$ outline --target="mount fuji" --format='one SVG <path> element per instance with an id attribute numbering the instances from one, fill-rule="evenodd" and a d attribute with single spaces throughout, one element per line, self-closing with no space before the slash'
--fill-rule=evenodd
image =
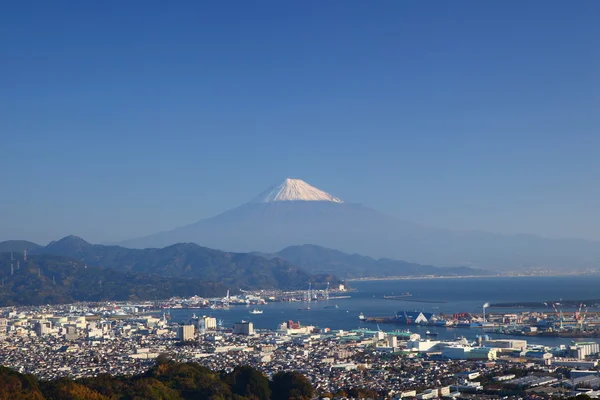
<path id="1" fill-rule="evenodd" d="M 121 245 L 134 248 L 163 247 L 182 242 L 194 242 L 203 246 L 229 251 L 242 252 L 258 251 L 272 253 L 289 246 L 308 244 L 313 244 L 351 253 L 357 253 L 374 257 L 394 258 L 424 264 L 447 266 L 472 266 L 481 268 L 517 270 L 526 267 L 538 267 L 555 269 L 596 268 L 600 265 L 600 242 L 580 240 L 553 240 L 531 235 L 504 235 L 472 231 L 454 231 L 427 227 L 398 219 L 362 205 L 346 202 L 299 179 L 287 179 L 281 183 L 271 187 L 247 203 L 218 215 L 180 228 L 126 241 Z"/>

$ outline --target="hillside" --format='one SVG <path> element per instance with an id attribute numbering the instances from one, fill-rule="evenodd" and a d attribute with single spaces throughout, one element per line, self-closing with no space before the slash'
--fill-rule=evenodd
<path id="1" fill-rule="evenodd" d="M 427 275 L 448 276 L 488 275 L 491 272 L 467 267 L 450 267 L 444 268 L 390 259 L 377 259 L 356 254 L 349 254 L 339 251 L 315 245 L 289 246 L 273 255 L 287 260 L 311 273 L 332 274 L 344 278 L 400 276 L 423 276 Z"/>
<path id="2" fill-rule="evenodd" d="M 338 279 L 332 276 L 313 276 L 282 259 L 270 259 L 247 253 L 231 253 L 205 248 L 192 243 L 180 243 L 165 248 L 137 249 L 130 249 L 118 246 L 93 245 L 75 236 L 70 236 L 36 250 L 35 254 L 52 254 L 70 257 L 82 261 L 89 265 L 137 273 L 155 274 L 166 277 L 189 278 L 199 278 L 206 281 L 217 282 L 231 288 L 252 289 L 268 289 L 272 288 L 289 289 L 305 288 L 310 281 L 317 286 L 322 285 L 328 280 L 332 283 L 339 283 Z"/>
<path id="3" fill-rule="evenodd" d="M 7 252 L 22 253 L 26 250 L 29 251 L 34 250 L 43 246 L 41 246 L 35 243 L 24 240 L 10 240 L 6 241 L 0 242 L 0 253 Z"/>
<path id="4" fill-rule="evenodd" d="M 270 379 L 258 370 L 246 365 L 239 365 L 228 373 L 221 371 L 213 371 L 196 363 L 178 363 L 172 362 L 161 356 L 157 360 L 156 364 L 143 374 L 124 376 L 104 374 L 75 380 L 65 377 L 53 380 L 43 381 L 32 375 L 20 373 L 10 368 L 0 367 L 0 400 L 129 400 L 133 399 L 174 400 L 206 399 L 265 400 L 281 400 L 294 399 L 303 400 L 313 398 L 315 392 L 309 380 L 298 372 L 278 372 Z"/>
<path id="5" fill-rule="evenodd" d="M 3 282 L 0 286 L 0 306 L 15 305 L 33 305 L 67 303 L 78 301 L 127 300 L 148 300 L 168 298 L 174 296 L 188 296 L 197 295 L 211 297 L 224 295 L 227 289 L 225 286 L 200 279 L 169 278 L 152 275 L 93 267 L 66 257 L 51 255 L 29 255 L 27 261 L 20 259 L 18 268 L 16 260 L 12 262 L 14 272 L 11 276 L 11 262 L 9 253 L 0 253 L 0 278 Z"/>

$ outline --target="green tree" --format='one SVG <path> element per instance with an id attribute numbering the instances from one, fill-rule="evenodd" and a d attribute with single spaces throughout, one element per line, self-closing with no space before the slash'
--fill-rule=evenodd
<path id="1" fill-rule="evenodd" d="M 68 378 L 61 378 L 57 380 L 49 382 L 43 385 L 43 391 L 46 399 L 51 400 L 109 400 L 109 398 L 90 388 L 75 382 Z"/>
<path id="2" fill-rule="evenodd" d="M 0 400 L 45 400 L 39 388 L 37 380 L 33 375 L 24 375 L 5 367 L 0 367 Z"/>
<path id="3" fill-rule="evenodd" d="M 238 366 L 228 375 L 226 379 L 230 386 L 233 393 L 243 397 L 251 398 L 261 400 L 270 400 L 271 392 L 268 379 L 259 371 L 249 366 Z"/>
<path id="4" fill-rule="evenodd" d="M 287 372 L 279 372 L 274 375 L 273 376 L 271 384 L 272 396 L 272 400 L 308 400 L 312 398 L 314 393 L 314 390 L 311 383 L 305 376 L 298 372 L 294 371 L 289 371 Z"/>

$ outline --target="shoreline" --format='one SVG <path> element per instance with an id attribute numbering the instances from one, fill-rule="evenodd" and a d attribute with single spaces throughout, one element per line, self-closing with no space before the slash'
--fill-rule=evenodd
<path id="1" fill-rule="evenodd" d="M 406 280 L 415 280 L 438 279 L 463 279 L 486 278 L 505 278 L 550 277 L 584 276 L 600 276 L 600 274 L 583 274 L 561 273 L 556 273 L 554 274 L 526 275 L 526 274 L 521 275 L 503 274 L 477 275 L 453 276 L 454 275 L 446 276 L 433 276 L 429 275 L 421 276 L 402 276 L 380 277 L 373 277 L 351 278 L 344 279 L 344 281 L 349 282 L 374 281 L 383 281 Z"/>

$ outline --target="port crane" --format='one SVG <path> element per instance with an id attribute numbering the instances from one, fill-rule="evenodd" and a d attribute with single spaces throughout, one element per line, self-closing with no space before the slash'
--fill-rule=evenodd
<path id="1" fill-rule="evenodd" d="M 583 315 L 579 317 L 577 321 L 579 326 L 579 329 L 582 330 L 584 329 L 584 323 L 588 312 L 588 308 L 585 304 L 585 307 Z"/>
<path id="2" fill-rule="evenodd" d="M 552 303 L 552 306 L 555 312 L 556 316 L 560 323 L 560 330 L 563 330 L 564 326 L 563 327 L 564 317 L 562 310 L 557 309 L 557 305 L 560 306 L 560 303 Z"/>
<path id="3" fill-rule="evenodd" d="M 581 312 L 583 304 L 584 303 L 580 303 L 578 310 L 574 313 L 574 317 L 575 321 L 579 321 L 581 314 Z"/>

